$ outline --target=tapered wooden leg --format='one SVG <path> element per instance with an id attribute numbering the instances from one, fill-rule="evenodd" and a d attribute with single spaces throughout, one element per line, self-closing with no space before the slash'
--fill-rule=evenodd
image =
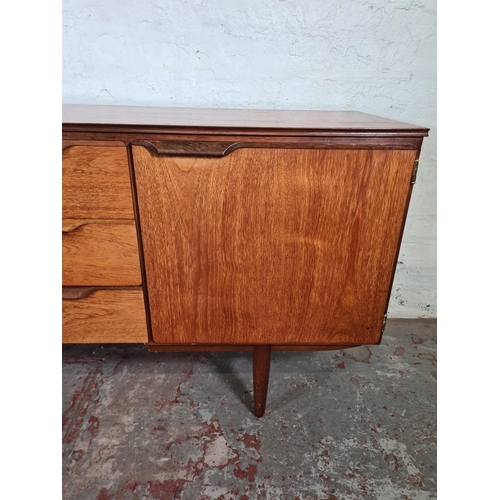
<path id="1" fill-rule="evenodd" d="M 255 415 L 258 417 L 262 417 L 265 411 L 268 387 L 270 367 L 271 347 L 270 345 L 255 345 L 253 353 L 253 377 L 254 403 Z"/>

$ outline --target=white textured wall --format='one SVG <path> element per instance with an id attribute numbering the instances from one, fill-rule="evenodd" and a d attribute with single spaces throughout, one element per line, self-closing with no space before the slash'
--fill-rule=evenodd
<path id="1" fill-rule="evenodd" d="M 303 0 L 141 0 L 63 0 L 63 102 L 70 103 L 296 109 L 337 109 L 358 110 L 431 128 L 430 137 L 424 140 L 417 183 L 414 190 L 397 270 L 389 312 L 392 317 L 436 317 L 436 2 L 432 0 Z"/>

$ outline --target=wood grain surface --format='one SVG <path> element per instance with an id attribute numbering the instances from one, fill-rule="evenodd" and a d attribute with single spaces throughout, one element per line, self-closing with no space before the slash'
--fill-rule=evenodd
<path id="1" fill-rule="evenodd" d="M 98 290 L 79 300 L 62 300 L 62 331 L 63 343 L 147 343 L 148 339 L 142 289 L 134 289 L 130 290 Z"/>
<path id="2" fill-rule="evenodd" d="M 96 129 L 91 125 L 82 125 L 80 131 L 63 131 L 63 142 L 69 144 L 78 140 L 84 140 L 88 143 L 103 141 L 104 136 L 111 145 L 115 141 L 119 141 L 129 145 L 143 145 L 150 144 L 149 150 L 178 155 L 179 148 L 179 142 L 185 143 L 189 142 L 196 143 L 207 142 L 206 148 L 211 148 L 211 144 L 223 142 L 233 144 L 238 142 L 239 147 L 264 149 L 268 148 L 293 149 L 403 149 L 420 150 L 423 140 L 421 135 L 409 135 L 403 132 L 378 134 L 361 132 L 356 133 L 340 132 L 333 134 L 328 133 L 312 135 L 298 135 L 293 131 L 280 131 L 280 136 L 269 131 L 269 135 L 263 134 L 254 134 L 241 130 L 228 129 L 224 132 L 207 131 L 206 133 L 198 131 L 173 133 L 142 131 L 134 131 L 126 128 L 122 131 L 116 130 L 112 127 L 104 132 Z M 173 145 L 177 152 L 172 151 Z"/>
<path id="3" fill-rule="evenodd" d="M 80 146 L 72 146 L 63 150 L 62 173 L 62 212 L 63 218 L 70 219 L 100 218 L 105 219 L 117 218 L 122 219 L 134 219 L 134 215 L 126 147 Z"/>
<path id="4" fill-rule="evenodd" d="M 123 147 L 127 145 L 121 141 L 116 141 L 104 140 L 104 137 L 102 136 L 96 140 L 84 140 L 80 136 L 72 140 L 65 140 L 63 137 L 62 144 L 62 150 L 66 149 L 70 147 L 75 146 L 110 147 Z"/>
<path id="5" fill-rule="evenodd" d="M 148 343 L 148 350 L 151 352 L 169 352 L 220 351 L 253 351 L 256 344 L 164 344 Z M 285 345 L 270 345 L 272 351 L 311 351 L 340 350 L 355 347 L 359 347 L 359 345 L 342 345 L 330 344 L 322 345 L 302 344 L 298 345 L 290 344 Z M 84 291 L 80 293 L 86 293 Z"/>
<path id="6" fill-rule="evenodd" d="M 117 286 L 140 285 L 142 282 L 135 222 L 126 220 L 110 221 L 64 219 L 63 224 L 63 230 L 69 231 L 62 234 L 62 285 L 67 286 Z"/>
<path id="7" fill-rule="evenodd" d="M 132 146 L 154 341 L 159 343 L 286 344 L 369 344 L 378 342 L 388 297 L 416 151 L 356 150 L 240 149 L 222 158 L 157 157 L 142 146 Z"/>
<path id="8" fill-rule="evenodd" d="M 143 287 L 134 286 L 134 287 L 126 286 L 128 287 L 106 286 L 62 286 L 62 300 L 78 300 L 84 298 L 97 291 L 106 289 L 115 291 L 120 290 L 130 290 L 134 289 L 143 290 Z"/>
<path id="9" fill-rule="evenodd" d="M 364 133 L 395 133 L 423 136 L 427 136 L 428 128 L 404 123 L 389 119 L 355 111 L 313 110 L 283 110 L 176 108 L 141 106 L 63 105 L 63 130 L 76 130 L 70 125 L 87 125 L 87 130 L 93 126 L 96 130 L 104 126 L 109 130 L 140 130 L 173 132 L 182 131 L 197 133 L 204 131 L 241 133 L 245 132 L 255 134 L 274 132 L 278 136 L 287 130 L 297 135 L 313 135 L 317 133 L 345 133 L 353 135 Z"/>

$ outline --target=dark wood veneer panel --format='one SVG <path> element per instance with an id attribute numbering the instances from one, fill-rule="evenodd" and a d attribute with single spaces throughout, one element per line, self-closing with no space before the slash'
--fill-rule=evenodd
<path id="1" fill-rule="evenodd" d="M 133 106 L 117 106 L 63 105 L 63 130 L 87 130 L 92 128 L 101 132 L 114 131 L 162 132 L 185 131 L 191 133 L 200 133 L 200 131 L 210 131 L 214 133 L 233 133 L 264 134 L 272 131 L 273 135 L 283 136 L 291 133 L 295 135 L 334 134 L 403 134 L 419 136 L 426 136 L 429 129 L 355 111 L 303 110 L 210 109 L 198 108 L 176 108 Z"/>
<path id="2" fill-rule="evenodd" d="M 217 351 L 253 351 L 255 346 L 254 344 L 172 344 L 162 344 L 148 343 L 148 350 L 151 352 L 193 352 L 200 351 L 204 352 Z M 354 347 L 359 347 L 359 345 L 340 345 L 330 344 L 324 345 L 298 344 L 291 344 L 287 345 L 271 345 L 271 350 L 276 351 L 313 351 L 336 350 L 346 349 Z"/>

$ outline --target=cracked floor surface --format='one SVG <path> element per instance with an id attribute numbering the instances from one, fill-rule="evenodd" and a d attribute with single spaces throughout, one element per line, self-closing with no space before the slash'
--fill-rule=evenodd
<path id="1" fill-rule="evenodd" d="M 68 500 L 154 499 L 161 500 L 279 500 L 342 500 L 346 499 L 421 500 L 436 497 L 436 320 L 396 320 L 389 320 L 381 345 L 323 352 L 273 352 L 266 414 L 259 420 L 253 414 L 251 353 L 149 353 L 145 346 L 125 346 L 63 345 L 63 499 Z"/>

